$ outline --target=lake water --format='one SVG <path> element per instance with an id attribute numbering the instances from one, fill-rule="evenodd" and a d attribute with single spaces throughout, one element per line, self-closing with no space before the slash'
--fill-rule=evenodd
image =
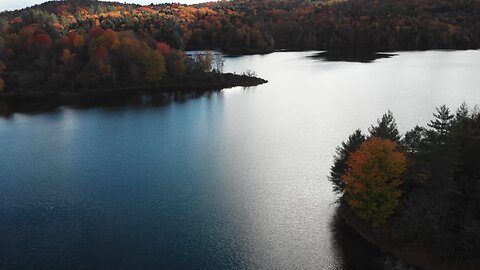
<path id="1" fill-rule="evenodd" d="M 248 89 L 234 88 L 183 101 L 155 102 L 148 96 L 140 98 L 144 106 L 114 106 L 78 109 L 66 107 L 47 113 L 35 114 L 16 113 L 0 120 L 0 269 L 181 269 L 204 268 L 353 269 L 357 266 L 348 259 L 357 256 L 359 249 L 351 248 L 333 226 L 336 197 L 327 178 L 336 146 L 357 128 L 365 130 L 388 110 L 392 110 L 402 133 L 431 119 L 436 106 L 446 104 L 455 109 L 464 101 L 471 105 L 480 104 L 480 51 L 427 51 L 423 52 L 401 52 L 390 58 L 382 58 L 369 63 L 327 61 L 313 57 L 317 52 L 287 52 L 226 58 L 225 71 L 241 73 L 249 68 L 270 83 Z"/>

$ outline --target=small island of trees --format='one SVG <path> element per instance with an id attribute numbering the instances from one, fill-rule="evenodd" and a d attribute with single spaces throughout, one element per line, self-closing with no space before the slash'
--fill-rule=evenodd
<path id="1" fill-rule="evenodd" d="M 445 106 L 438 107 L 433 119 L 426 127 L 417 126 L 400 137 L 392 112 L 388 112 L 377 123 L 369 129 L 369 134 L 365 135 L 359 130 L 355 131 L 337 150 L 329 178 L 336 192 L 341 195 L 339 213 L 353 228 L 368 240 L 408 262 L 429 269 L 476 269 L 480 263 L 477 255 L 480 250 L 480 155 L 480 111 L 476 108 L 470 111 L 464 103 L 454 114 Z"/>

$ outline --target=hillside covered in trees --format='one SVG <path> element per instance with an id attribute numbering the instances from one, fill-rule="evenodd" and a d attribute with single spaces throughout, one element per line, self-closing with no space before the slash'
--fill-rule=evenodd
<path id="1" fill-rule="evenodd" d="M 458 0 L 452 1 L 434 0 L 378 1 L 374 0 L 312 1 L 303 0 L 265 1 L 244 0 L 215 2 L 196 5 L 166 4 L 147 6 L 90 0 L 66 1 L 51 1 L 27 9 L 0 13 L 0 88 L 6 92 L 39 89 L 66 89 L 75 90 L 103 86 L 126 86 L 156 83 L 165 78 L 179 78 L 186 75 L 207 73 L 215 69 L 221 72 L 221 60 L 216 61 L 209 56 L 186 57 L 184 50 L 216 49 L 236 53 L 268 52 L 277 49 L 367 48 L 381 50 L 400 50 L 446 48 L 478 48 L 480 44 L 480 0 Z"/>
<path id="2" fill-rule="evenodd" d="M 125 90 L 144 89 L 168 89 L 177 90 L 197 88 L 201 90 L 210 89 L 220 89 L 225 87 L 258 85 L 267 81 L 252 76 L 252 72 L 241 75 L 231 74 L 223 74 L 223 58 L 209 51 L 190 54 L 183 52 L 183 46 L 176 48 L 169 45 L 174 43 L 158 38 L 169 35 L 145 31 L 132 25 L 120 29 L 99 24 L 97 20 L 89 24 L 91 19 L 103 15 L 102 10 L 129 7 L 114 3 L 98 3 L 94 1 L 62 1 L 46 3 L 40 6 L 11 13 L 1 13 L 0 18 L 0 94 L 7 97 L 38 97 L 47 94 L 65 94 L 69 96 Z M 106 18 L 114 18 L 119 11 L 107 14 Z M 60 12 L 51 12 L 45 11 L 54 6 Z M 69 8 L 74 9 L 75 13 L 68 13 Z M 133 15 L 138 11 L 131 10 Z"/>
<path id="3" fill-rule="evenodd" d="M 480 44 L 480 0 L 457 0 L 453 1 L 433 0 L 380 1 L 372 0 L 325 1 L 291 0 L 274 1 L 242 0 L 215 2 L 195 5 L 167 4 L 149 6 L 127 5 L 114 2 L 99 2 L 91 0 L 78 0 L 76 1 L 53 1 L 26 10 L 3 14 L 20 26 L 36 23 L 48 26 L 45 30 L 51 35 L 64 35 L 73 30 L 89 31 L 92 27 L 110 28 L 116 31 L 132 30 L 150 34 L 158 41 L 162 41 L 177 49 L 221 49 L 227 51 L 247 52 L 253 50 L 290 49 L 311 49 L 349 47 L 363 47 L 386 50 L 432 49 L 439 48 L 478 48 Z"/>
<path id="4" fill-rule="evenodd" d="M 367 239 L 410 263 L 430 269 L 477 269 L 480 261 L 477 255 L 480 250 L 480 158 L 478 154 L 480 150 L 480 113 L 478 108 L 471 110 L 464 104 L 453 115 L 445 105 L 438 108 L 427 128 L 417 126 L 403 136 L 399 135 L 394 118 L 390 112 L 384 115 L 377 124 L 369 129 L 369 135 L 363 135 L 359 129 L 354 133 L 338 148 L 330 178 L 336 192 L 342 195 L 340 199 L 340 213 L 348 223 Z"/>

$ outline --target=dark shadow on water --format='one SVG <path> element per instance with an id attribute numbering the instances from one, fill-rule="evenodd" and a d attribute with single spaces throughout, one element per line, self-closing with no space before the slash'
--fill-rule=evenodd
<path id="1" fill-rule="evenodd" d="M 331 50 L 314 54 L 314 55 L 309 56 L 310 58 L 323 60 L 326 61 L 339 62 L 337 61 L 348 62 L 370 63 L 375 60 L 383 58 L 390 58 L 397 55 L 395 54 L 387 53 L 383 53 L 369 50 L 361 49 L 340 49 L 338 50 Z"/>
<path id="2" fill-rule="evenodd" d="M 141 92 L 109 93 L 90 95 L 78 97 L 70 97 L 54 95 L 38 98 L 18 98 L 0 99 L 0 117 L 8 118 L 17 113 L 27 114 L 32 115 L 57 111 L 64 106 L 75 109 L 103 108 L 108 109 L 113 109 L 127 107 L 133 108 L 160 107 L 167 105 L 173 102 L 178 103 L 183 103 L 189 100 L 204 97 L 209 97 L 222 91 L 214 90 L 216 91 L 198 91 L 158 92 L 143 91 Z"/>
<path id="3" fill-rule="evenodd" d="M 366 269 L 373 270 L 420 270 L 419 268 L 405 264 L 391 255 L 381 251 L 380 249 L 368 242 L 356 232 L 336 213 L 331 222 L 331 228 L 335 246 L 337 253 L 342 259 L 343 264 L 341 269 L 348 270 L 362 270 Z"/>

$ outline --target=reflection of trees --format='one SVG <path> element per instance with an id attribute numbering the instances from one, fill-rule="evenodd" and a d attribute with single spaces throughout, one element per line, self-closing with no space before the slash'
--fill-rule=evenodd
<path id="1" fill-rule="evenodd" d="M 165 106 L 173 102 L 185 102 L 191 99 L 195 99 L 204 96 L 210 96 L 218 91 L 186 91 L 164 92 L 142 91 L 144 92 L 131 92 L 96 94 L 96 95 L 76 97 L 52 96 L 31 99 L 27 98 L 16 99 L 16 98 L 0 99 L 0 117 L 8 117 L 15 113 L 19 113 L 34 114 L 55 111 L 60 107 L 65 105 L 76 109 L 84 109 L 96 107 L 106 108 L 127 107 L 158 107 Z"/>
<path id="2" fill-rule="evenodd" d="M 385 58 L 389 58 L 396 55 L 395 54 L 379 53 L 371 50 L 359 49 L 339 49 L 335 50 L 331 50 L 324 52 L 318 53 L 309 57 L 316 59 L 321 59 L 327 61 L 338 61 L 355 62 L 368 63 L 372 62 L 377 59 Z"/>

